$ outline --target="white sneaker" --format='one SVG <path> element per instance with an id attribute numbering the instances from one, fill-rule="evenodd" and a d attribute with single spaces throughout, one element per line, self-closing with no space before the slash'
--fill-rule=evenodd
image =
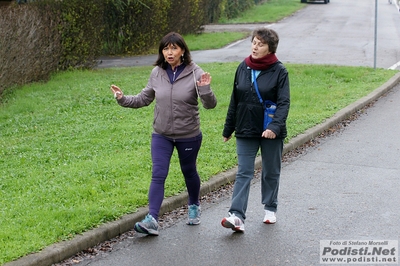
<path id="1" fill-rule="evenodd" d="M 233 231 L 240 232 L 244 232 L 244 224 L 242 220 L 234 214 L 229 213 L 229 217 L 226 217 L 222 219 L 221 224 L 223 227 L 232 229 Z"/>
<path id="2" fill-rule="evenodd" d="M 270 210 L 265 210 L 265 215 L 263 221 L 264 223 L 268 224 L 272 224 L 276 223 L 276 216 L 275 212 L 269 211 Z"/>

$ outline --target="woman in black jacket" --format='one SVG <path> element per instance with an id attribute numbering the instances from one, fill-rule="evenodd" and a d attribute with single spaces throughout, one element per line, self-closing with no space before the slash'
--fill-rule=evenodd
<path id="1" fill-rule="evenodd" d="M 221 222 L 222 226 L 236 231 L 243 232 L 250 189 L 250 183 L 254 174 L 254 165 L 256 156 L 259 149 L 261 150 L 262 163 L 261 186 L 262 203 L 264 207 L 264 216 L 263 223 L 272 224 L 276 222 L 277 200 L 281 167 L 281 163 L 284 140 L 287 135 L 286 122 L 289 111 L 290 101 L 290 94 L 288 73 L 285 67 L 278 59 L 275 54 L 279 41 L 278 35 L 274 30 L 266 28 L 260 28 L 253 31 L 251 42 L 252 53 L 238 67 L 235 75 L 234 84 L 223 132 L 224 141 L 228 141 L 235 131 L 238 161 L 238 169 L 234 186 L 229 216 L 224 218 Z"/>

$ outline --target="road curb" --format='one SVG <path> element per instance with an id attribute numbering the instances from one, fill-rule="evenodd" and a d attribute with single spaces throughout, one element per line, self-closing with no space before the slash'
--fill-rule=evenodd
<path id="1" fill-rule="evenodd" d="M 70 240 L 57 243 L 45 248 L 40 252 L 27 255 L 17 260 L 4 264 L 4 266 L 49 266 L 53 264 L 58 263 L 75 255 L 81 251 L 118 236 L 132 229 L 134 224 L 142 219 L 148 212 L 147 207 L 141 207 L 137 212 L 126 215 L 115 221 L 107 223 L 79 235 Z M 322 123 L 317 125 L 292 139 L 288 143 L 284 145 L 284 154 L 299 147 L 310 140 L 316 137 L 324 131 L 346 119 L 359 110 L 378 99 L 389 91 L 400 82 L 400 73 L 398 73 L 381 86 L 366 96 L 360 99 L 339 111 L 333 116 Z M 212 177 L 209 181 L 202 184 L 200 191 L 201 196 L 213 191 L 226 184 L 235 181 L 236 167 Z M 187 191 L 176 196 L 171 197 L 164 200 L 160 211 L 160 215 L 178 208 L 187 204 Z M 256 168 L 261 168 L 261 158 L 257 158 L 255 164 Z"/>

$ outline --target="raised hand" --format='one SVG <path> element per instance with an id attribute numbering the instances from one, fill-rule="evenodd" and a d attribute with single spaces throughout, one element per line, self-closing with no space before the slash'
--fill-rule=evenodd
<path id="1" fill-rule="evenodd" d="M 117 86 L 115 85 L 111 85 L 110 89 L 114 95 L 114 97 L 118 100 L 122 98 L 123 97 L 123 93 L 121 89 Z"/>
<path id="2" fill-rule="evenodd" d="M 197 81 L 197 85 L 199 86 L 203 86 L 210 85 L 212 77 L 211 79 L 211 77 L 210 73 L 206 72 L 202 74 L 200 79 L 201 80 Z"/>

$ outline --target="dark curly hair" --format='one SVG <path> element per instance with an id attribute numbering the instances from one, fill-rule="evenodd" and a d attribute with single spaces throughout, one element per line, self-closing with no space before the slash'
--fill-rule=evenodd
<path id="1" fill-rule="evenodd" d="M 169 45 L 171 44 L 179 46 L 181 49 L 185 51 L 183 55 L 183 60 L 182 60 L 185 65 L 190 65 L 192 61 L 190 51 L 183 37 L 179 34 L 175 32 L 170 32 L 161 39 L 159 46 L 158 53 L 158 57 L 155 63 L 154 62 L 154 66 L 158 66 L 164 69 L 166 69 L 168 64 L 165 60 L 163 53 L 163 49 Z"/>

